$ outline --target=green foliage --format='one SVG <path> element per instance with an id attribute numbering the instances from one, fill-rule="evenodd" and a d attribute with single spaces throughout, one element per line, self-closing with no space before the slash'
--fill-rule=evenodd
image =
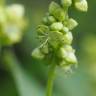
<path id="1" fill-rule="evenodd" d="M 12 5 L 8 5 L 10 6 L 4 5 L 0 5 L 0 40 L 2 44 L 0 45 L 11 45 L 15 43 L 20 42 L 23 34 L 22 30 L 23 30 L 25 26 L 24 13 L 24 9 L 23 5 L 18 4 L 14 4 Z"/>

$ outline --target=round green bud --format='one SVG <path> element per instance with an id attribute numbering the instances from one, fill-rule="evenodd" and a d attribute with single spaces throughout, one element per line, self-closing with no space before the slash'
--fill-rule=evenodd
<path id="1" fill-rule="evenodd" d="M 69 45 L 65 45 L 67 46 L 64 46 L 64 48 L 66 51 L 67 52 L 66 61 L 72 64 L 76 64 L 77 62 L 77 58 L 76 58 L 74 49 Z"/>
<path id="2" fill-rule="evenodd" d="M 71 44 L 73 39 L 72 33 L 70 32 L 69 32 L 65 34 L 64 37 L 64 43 L 67 44 Z"/>
<path id="3" fill-rule="evenodd" d="M 61 47 L 58 54 L 60 54 L 58 56 L 64 59 L 65 58 L 67 57 L 67 52 L 72 51 L 74 50 L 72 49 L 71 45 L 65 45 Z"/>
<path id="4" fill-rule="evenodd" d="M 75 0 L 75 5 L 76 9 L 83 12 L 87 12 L 88 8 L 88 4 L 86 0 Z"/>
<path id="5" fill-rule="evenodd" d="M 67 54 L 66 61 L 72 64 L 76 64 L 77 63 L 77 59 L 73 51 L 69 51 Z"/>
<path id="6" fill-rule="evenodd" d="M 58 57 L 61 57 L 59 58 L 65 59 L 67 56 L 67 52 L 66 51 L 62 46 L 58 52 Z"/>
<path id="7" fill-rule="evenodd" d="M 56 20 L 53 16 L 47 16 L 43 18 L 43 23 L 47 25 L 51 24 L 57 21 Z"/>
<path id="8" fill-rule="evenodd" d="M 58 54 L 59 54 L 59 57 L 63 58 L 67 63 L 72 64 L 76 64 L 77 62 L 77 61 L 76 57 L 74 53 L 74 49 L 71 49 L 73 48 L 69 45 L 65 45 L 64 47 L 61 47 Z"/>
<path id="9" fill-rule="evenodd" d="M 53 16 L 49 16 L 47 17 L 48 19 L 49 24 L 51 24 L 57 21 L 56 20 Z"/>
<path id="10" fill-rule="evenodd" d="M 53 2 L 49 5 L 49 13 L 55 17 L 58 21 L 64 21 L 65 17 L 65 15 L 66 15 L 64 11 L 57 3 Z"/>
<path id="11" fill-rule="evenodd" d="M 50 26 L 51 30 L 58 31 L 62 30 L 63 28 L 63 24 L 61 22 L 57 22 L 55 23 L 54 23 Z"/>
<path id="12" fill-rule="evenodd" d="M 32 55 L 33 57 L 38 59 L 42 59 L 46 56 L 39 50 L 41 49 L 37 48 L 33 50 Z"/>
<path id="13" fill-rule="evenodd" d="M 64 8 L 67 7 L 71 6 L 72 4 L 72 0 L 61 0 L 61 3 Z"/>
<path id="14" fill-rule="evenodd" d="M 69 29 L 68 28 L 64 26 L 62 29 L 62 32 L 65 34 L 69 32 Z"/>
<path id="15" fill-rule="evenodd" d="M 67 23 L 67 26 L 69 29 L 70 30 L 74 29 L 78 24 L 77 21 L 72 18 L 70 18 Z"/>

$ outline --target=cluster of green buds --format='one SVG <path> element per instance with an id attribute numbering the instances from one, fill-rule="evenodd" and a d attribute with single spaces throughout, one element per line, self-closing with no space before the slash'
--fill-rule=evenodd
<path id="1" fill-rule="evenodd" d="M 61 0 L 61 4 L 59 4 L 55 2 L 51 2 L 51 4 L 49 6 L 49 11 L 43 19 L 43 20 L 42 24 L 38 26 L 37 31 L 38 38 L 40 42 L 40 46 L 33 50 L 32 55 L 34 57 L 38 59 L 46 59 L 50 61 L 53 60 L 56 65 L 60 66 L 65 69 L 69 69 L 68 70 L 74 65 L 77 65 L 77 59 L 75 55 L 75 51 L 72 47 L 72 42 L 73 38 L 72 33 L 71 31 L 78 25 L 77 21 L 72 18 L 69 17 L 68 12 L 69 7 L 72 5 L 72 0 Z M 87 11 L 88 6 L 86 4 L 88 3 L 84 1 L 86 0 L 75 0 L 74 3 L 76 8 L 81 11 Z"/>
<path id="2" fill-rule="evenodd" d="M 18 42 L 22 39 L 23 32 L 22 32 L 25 26 L 24 10 L 24 6 L 23 6 L 19 4 L 13 4 L 11 5 L 7 5 L 9 6 L 4 5 L 0 5 L 0 44 L 2 44 L 2 46 L 5 45 L 11 45 Z"/>

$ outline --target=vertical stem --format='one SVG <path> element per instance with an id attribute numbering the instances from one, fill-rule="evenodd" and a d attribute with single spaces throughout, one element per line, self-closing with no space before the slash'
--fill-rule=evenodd
<path id="1" fill-rule="evenodd" d="M 56 66 L 57 65 L 53 64 L 50 66 L 49 74 L 48 76 L 47 89 L 46 96 L 52 96 L 53 84 L 55 74 L 55 70 Z"/>

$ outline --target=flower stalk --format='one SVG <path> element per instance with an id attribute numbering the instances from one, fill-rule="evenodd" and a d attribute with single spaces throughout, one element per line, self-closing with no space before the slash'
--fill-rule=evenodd
<path id="1" fill-rule="evenodd" d="M 47 88 L 46 92 L 46 96 L 52 96 L 53 86 L 54 79 L 55 77 L 56 65 L 54 64 L 53 63 L 50 67 L 48 77 Z"/>
<path id="2" fill-rule="evenodd" d="M 40 42 L 40 46 L 33 50 L 32 55 L 33 57 L 41 60 L 42 58 L 52 62 L 49 64 L 50 70 L 49 68 L 49 72 L 47 85 L 47 89 L 46 96 L 52 96 L 53 84 L 56 68 L 56 66 L 58 66 L 62 68 L 66 72 L 71 72 L 72 68 L 73 67 L 77 67 L 77 59 L 75 55 L 75 50 L 72 46 L 73 37 L 72 32 L 72 31 L 76 26 L 77 28 L 78 23 L 75 19 L 71 18 L 70 17 L 68 13 L 69 11 L 69 6 L 70 8 L 73 3 L 75 6 L 75 7 L 78 11 L 87 12 L 88 8 L 88 5 L 86 0 L 74 0 L 74 2 L 71 0 L 61 0 L 61 4 L 59 4 L 53 1 L 49 6 L 49 9 L 47 13 L 43 19 L 43 20 L 42 24 L 37 27 L 37 35 L 38 39 Z M 53 58 L 54 59 L 54 63 L 52 63 Z"/>

